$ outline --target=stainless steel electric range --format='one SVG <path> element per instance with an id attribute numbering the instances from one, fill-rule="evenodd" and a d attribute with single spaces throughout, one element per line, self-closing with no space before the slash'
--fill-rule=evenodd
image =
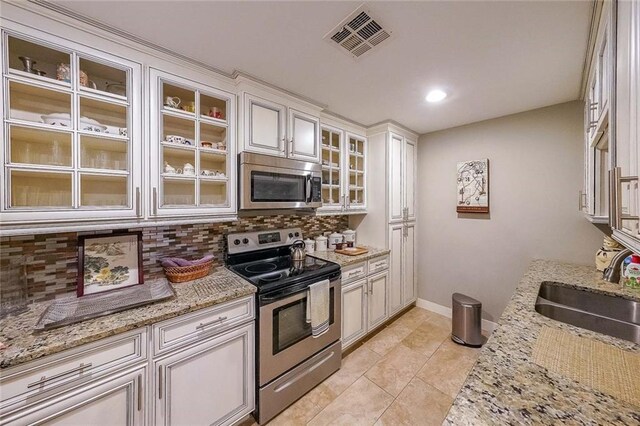
<path id="1" fill-rule="evenodd" d="M 302 261 L 291 261 L 290 248 L 295 241 L 303 239 L 300 228 L 267 231 L 231 234 L 227 236 L 228 248 L 226 261 L 228 268 L 251 282 L 257 287 L 256 352 L 256 419 L 260 424 L 264 424 L 341 367 L 341 269 L 337 264 L 308 256 Z M 306 308 L 309 285 L 325 279 L 330 279 L 330 324 L 328 332 L 316 337 L 312 336 L 310 324 L 306 322 Z"/>

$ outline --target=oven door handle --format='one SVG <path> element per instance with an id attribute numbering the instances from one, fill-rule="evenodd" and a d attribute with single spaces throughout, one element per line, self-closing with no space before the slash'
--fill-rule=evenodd
<path id="1" fill-rule="evenodd" d="M 312 201 L 311 186 L 312 175 L 311 174 L 307 174 L 306 179 L 306 202 L 309 203 Z"/>
<path id="2" fill-rule="evenodd" d="M 284 292 L 279 294 L 275 296 L 259 296 L 259 303 L 261 307 L 269 306 L 271 308 L 276 308 L 283 305 L 302 299 L 306 297 L 308 292 L 308 285 L 303 288 L 297 288 L 290 291 Z M 335 289 L 340 283 L 340 279 L 335 279 L 330 281 L 330 289 Z M 277 306 L 273 306 L 274 303 Z"/>

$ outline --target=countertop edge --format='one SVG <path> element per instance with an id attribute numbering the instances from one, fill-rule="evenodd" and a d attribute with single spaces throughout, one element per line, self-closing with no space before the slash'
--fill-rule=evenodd
<path id="1" fill-rule="evenodd" d="M 75 348 L 136 329 L 144 327 L 244 297 L 252 295 L 257 291 L 256 287 L 232 272 L 222 265 L 213 270 L 209 276 L 191 282 L 172 284 L 177 295 L 170 299 L 149 304 L 46 331 L 32 331 L 29 335 L 37 342 L 43 338 L 47 344 L 42 343 L 43 346 L 35 348 L 27 347 L 20 349 L 13 348 L 15 352 L 6 357 L 3 350 L 12 350 L 11 345 L 6 349 L 0 350 L 0 372 L 4 371 L 41 358 Z M 228 278 L 233 288 L 203 300 L 198 298 L 194 302 L 186 300 L 188 291 L 200 281 L 217 275 L 222 274 L 222 279 Z M 52 302 L 44 302 L 30 305 L 28 313 L 33 318 L 39 318 L 40 314 Z M 47 336 L 54 336 L 65 333 L 74 337 L 68 340 L 61 339 L 51 342 L 47 341 Z M 105 326 L 110 320 L 123 322 L 111 327 Z M 157 312 L 158 305 L 163 305 L 169 311 L 165 312 Z M 76 330 L 90 329 L 97 330 L 78 334 Z M 4 322 L 16 320 L 10 317 L 2 320 Z M 186 303 L 174 307 L 170 305 L 182 302 Z M 34 323 L 31 318 L 27 323 Z"/>

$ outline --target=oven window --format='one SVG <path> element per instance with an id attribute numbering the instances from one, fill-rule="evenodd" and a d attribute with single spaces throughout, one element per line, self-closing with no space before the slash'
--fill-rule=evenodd
<path id="1" fill-rule="evenodd" d="M 306 313 L 307 297 L 306 297 L 278 308 L 273 311 L 273 355 L 278 353 L 306 338 L 311 336 L 311 324 L 306 322 Z M 330 324 L 334 324 L 334 288 L 330 288 L 329 308 Z"/>
<path id="2" fill-rule="evenodd" d="M 251 171 L 251 202 L 306 202 L 306 176 L 301 176 L 265 172 Z"/>

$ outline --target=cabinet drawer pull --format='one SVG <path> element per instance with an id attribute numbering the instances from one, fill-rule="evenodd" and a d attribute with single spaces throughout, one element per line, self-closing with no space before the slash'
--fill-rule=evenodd
<path id="1" fill-rule="evenodd" d="M 139 217 L 141 216 L 141 196 L 140 187 L 136 187 L 136 216 Z"/>
<path id="2" fill-rule="evenodd" d="M 28 389 L 42 385 L 49 381 L 61 378 L 68 375 L 78 372 L 82 372 L 83 369 L 92 367 L 92 363 L 85 364 L 81 363 L 78 367 L 49 377 L 44 376 L 36 382 L 27 385 Z"/>
<path id="3" fill-rule="evenodd" d="M 373 266 L 374 269 L 382 268 L 382 267 L 386 266 L 386 261 L 382 261 L 375 263 Z"/>
<path id="4" fill-rule="evenodd" d="M 158 398 L 161 399 L 162 399 L 162 390 L 163 386 L 162 379 L 162 366 L 159 366 L 158 369 Z"/>
<path id="5" fill-rule="evenodd" d="M 357 271 L 352 271 L 348 272 L 347 277 L 348 278 L 349 278 L 360 275 L 363 272 L 360 270 L 355 270 Z"/>
<path id="6" fill-rule="evenodd" d="M 138 411 L 142 411 L 142 392 L 143 394 L 142 385 L 142 376 L 140 373 L 137 377 L 137 407 Z"/>
<path id="7" fill-rule="evenodd" d="M 206 323 L 201 323 L 195 328 L 199 330 L 200 330 L 205 328 L 209 326 L 214 324 L 219 323 L 229 318 L 227 316 L 223 316 L 216 319 Z"/>
<path id="8" fill-rule="evenodd" d="M 153 205 L 153 214 L 156 215 L 157 215 L 157 206 L 158 198 L 157 189 L 155 186 L 153 189 L 153 201 L 152 199 Z"/>

